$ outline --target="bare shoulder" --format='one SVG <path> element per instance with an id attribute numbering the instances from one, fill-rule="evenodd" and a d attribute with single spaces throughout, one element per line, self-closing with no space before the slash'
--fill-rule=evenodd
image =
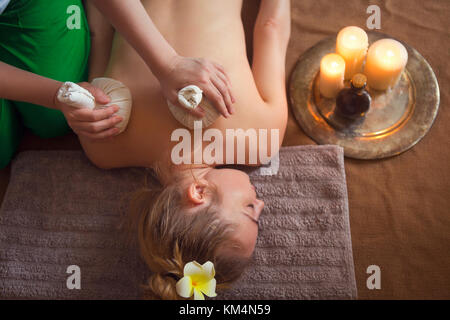
<path id="1" fill-rule="evenodd" d="M 111 169 L 132 166 L 129 162 L 130 157 L 129 157 L 131 150 L 125 146 L 129 145 L 125 143 L 125 133 L 121 134 L 121 135 L 102 140 L 90 140 L 80 137 L 80 142 L 86 155 L 92 164 L 101 169 Z"/>

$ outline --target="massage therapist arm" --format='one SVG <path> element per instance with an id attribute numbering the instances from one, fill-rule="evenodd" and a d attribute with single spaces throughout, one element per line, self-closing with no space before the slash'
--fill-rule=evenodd
<path id="1" fill-rule="evenodd" d="M 19 69 L 0 61 L 0 98 L 17 101 L 22 101 L 62 111 L 69 125 L 76 134 L 85 136 L 90 139 L 100 139 L 115 135 L 119 130 L 113 127 L 119 122 L 120 118 L 111 116 L 119 110 L 117 106 L 111 106 L 102 110 L 77 109 L 57 101 L 56 97 L 58 91 L 62 84 L 61 82 Z M 109 102 L 110 98 L 99 89 L 94 87 L 88 83 L 80 83 L 78 84 L 92 93 L 98 103 L 105 104 Z"/>
<path id="2" fill-rule="evenodd" d="M 231 92 L 231 83 L 223 68 L 216 63 L 203 59 L 190 58 L 180 56 L 164 38 L 156 27 L 139 0 L 91 0 L 98 9 L 137 51 L 160 82 L 163 93 L 168 100 L 175 105 L 179 105 L 177 98 L 178 91 L 188 85 L 195 84 L 202 89 L 206 97 L 224 117 L 228 117 L 234 112 L 233 107 L 234 99 Z M 197 110 L 191 111 L 200 116 L 204 115 Z"/>

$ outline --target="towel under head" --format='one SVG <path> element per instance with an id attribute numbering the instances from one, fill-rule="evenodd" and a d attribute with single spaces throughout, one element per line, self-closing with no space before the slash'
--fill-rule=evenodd
<path id="1" fill-rule="evenodd" d="M 121 214 L 126 207 L 122 196 L 143 186 L 146 169 L 137 168 L 102 170 L 93 166 L 81 151 L 27 151 L 19 154 L 12 164 L 10 181 L 0 213 L 0 298 L 105 299 L 119 299 L 138 298 L 140 287 L 147 278 L 147 268 L 139 258 L 139 251 L 126 245 L 118 228 Z M 251 181 L 255 185 L 259 198 L 263 199 L 266 205 L 260 219 L 260 229 L 252 265 L 230 290 L 218 292 L 218 299 L 340 299 L 356 297 L 343 153 L 342 148 L 335 146 L 303 146 L 281 149 L 278 173 L 262 175 L 260 169 L 247 168 Z M 66 288 L 67 267 L 75 264 L 81 268 L 81 290 L 70 290 Z"/>

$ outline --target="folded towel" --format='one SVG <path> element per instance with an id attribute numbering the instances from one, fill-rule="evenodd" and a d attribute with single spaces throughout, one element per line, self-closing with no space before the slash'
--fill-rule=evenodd
<path id="1" fill-rule="evenodd" d="M 145 282 L 148 272 L 136 249 L 128 246 L 119 235 L 118 223 L 120 215 L 126 206 L 122 196 L 135 190 L 144 183 L 145 169 L 137 168 L 120 169 L 104 171 L 94 167 L 80 151 L 28 151 L 19 154 L 12 164 L 10 181 L 0 212 L 0 298 L 86 299 L 134 299 L 140 296 L 139 285 Z M 342 148 L 335 146 L 299 146 L 280 149 L 279 169 L 271 175 L 259 169 L 246 168 L 260 198 L 264 200 L 266 205 L 260 219 L 260 230 L 254 255 L 254 263 L 229 291 L 219 291 L 217 299 L 344 299 L 356 297 L 356 291 L 348 211 L 347 194 Z M 81 270 L 81 289 L 67 290 L 67 267 L 77 265 Z"/>

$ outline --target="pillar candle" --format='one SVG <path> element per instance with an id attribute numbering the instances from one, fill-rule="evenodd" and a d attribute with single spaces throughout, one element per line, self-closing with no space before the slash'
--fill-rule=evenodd
<path id="1" fill-rule="evenodd" d="M 333 54 L 329 54 L 322 58 L 320 66 L 319 85 L 320 92 L 324 97 L 329 98 L 335 98 L 339 92 L 344 86 L 345 62 L 343 58 L 340 55 L 332 53 Z"/>
<path id="2" fill-rule="evenodd" d="M 354 26 L 350 26 L 343 29 L 338 33 L 336 45 L 336 53 L 340 55 L 344 58 L 346 65 L 345 80 L 349 80 L 356 74 L 362 72 L 363 68 L 363 64 L 367 53 L 368 45 L 368 36 L 366 32 L 362 29 Z"/>
<path id="3" fill-rule="evenodd" d="M 391 39 L 382 39 L 371 45 L 368 54 L 365 69 L 365 73 L 368 79 L 368 85 L 372 88 L 378 90 L 386 90 L 395 87 L 408 61 L 408 53 L 405 47 L 398 41 Z"/>

